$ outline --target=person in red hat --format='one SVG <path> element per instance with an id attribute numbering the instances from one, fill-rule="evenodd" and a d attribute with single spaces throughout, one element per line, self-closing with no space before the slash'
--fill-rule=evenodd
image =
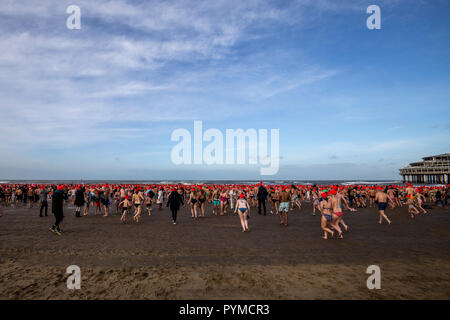
<path id="1" fill-rule="evenodd" d="M 328 199 L 328 195 L 326 191 L 321 193 L 322 200 L 319 205 L 319 209 L 322 215 L 321 220 L 321 229 L 323 230 L 324 234 L 323 239 L 328 239 L 328 233 L 330 233 L 332 237 L 334 236 L 334 232 L 329 228 L 328 229 L 327 224 L 332 224 L 332 215 L 333 205 L 330 199 Z"/>
<path id="2" fill-rule="evenodd" d="M 120 219 L 121 223 L 125 223 L 126 221 L 126 215 L 128 212 L 129 208 L 131 208 L 132 204 L 130 200 L 128 195 L 127 194 L 124 198 L 124 200 L 119 203 L 119 207 L 123 208 L 122 209 L 122 215 Z"/>
<path id="3" fill-rule="evenodd" d="M 340 234 L 340 238 L 342 238 L 342 232 L 339 226 L 340 224 L 344 227 L 345 231 L 348 231 L 348 227 L 345 223 L 343 219 L 343 213 L 342 209 L 343 207 L 343 203 L 347 203 L 344 197 L 339 193 L 338 193 L 337 189 L 333 189 L 332 191 L 331 189 L 331 199 L 333 206 L 332 220 L 332 224 L 335 228 Z"/>
<path id="4" fill-rule="evenodd" d="M 241 193 L 238 198 L 236 204 L 235 209 L 235 213 L 238 213 L 240 218 L 241 225 L 243 229 L 242 233 L 243 232 L 250 232 L 250 230 L 248 224 L 248 214 L 250 211 L 250 207 L 246 199 L 245 198 L 244 194 Z"/>

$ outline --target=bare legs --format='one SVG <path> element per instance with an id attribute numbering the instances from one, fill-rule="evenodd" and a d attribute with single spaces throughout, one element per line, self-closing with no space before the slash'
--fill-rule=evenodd
<path id="1" fill-rule="evenodd" d="M 191 216 L 193 219 L 197 219 L 198 218 L 197 207 L 197 203 L 192 203 L 190 204 L 191 208 Z"/>
<path id="2" fill-rule="evenodd" d="M 391 222 L 386 215 L 384 210 L 379 210 L 379 222 L 377 223 L 382 224 L 383 217 L 386 221 L 387 221 L 390 226 Z"/>
<path id="3" fill-rule="evenodd" d="M 239 209 L 238 211 L 239 215 L 242 228 L 243 228 L 243 232 L 249 232 L 250 230 L 248 226 L 247 214 L 247 210 L 245 213 L 242 213 Z"/>
<path id="4" fill-rule="evenodd" d="M 289 226 L 288 225 L 288 211 L 282 210 L 280 212 L 279 210 L 280 224 L 281 225 Z"/>
<path id="5" fill-rule="evenodd" d="M 322 214 L 321 221 L 321 228 L 324 232 L 323 240 L 324 239 L 328 239 L 328 233 L 330 233 L 333 238 L 334 233 L 331 229 L 327 228 L 327 220 Z"/>

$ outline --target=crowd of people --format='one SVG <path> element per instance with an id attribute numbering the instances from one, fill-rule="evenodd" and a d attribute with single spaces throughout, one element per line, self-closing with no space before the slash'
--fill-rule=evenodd
<path id="1" fill-rule="evenodd" d="M 343 211 L 355 211 L 359 208 L 377 208 L 379 212 L 379 224 L 385 222 L 392 224 L 385 210 L 407 206 L 409 217 L 413 220 L 417 214 L 428 214 L 426 208 L 432 205 L 447 208 L 449 196 L 449 186 L 434 186 L 390 185 L 384 186 L 352 185 L 329 185 L 325 186 L 309 185 L 235 185 L 119 185 L 104 184 L 100 185 L 69 184 L 65 185 L 9 184 L 0 185 L 0 217 L 2 213 L 2 206 L 37 208 L 41 217 L 48 216 L 49 201 L 51 201 L 51 210 L 55 217 L 55 222 L 49 230 L 61 236 L 60 224 L 64 217 L 63 213 L 65 205 L 72 204 L 75 208 L 75 216 L 79 218 L 90 214 L 108 216 L 112 213 L 119 214 L 121 223 L 126 223 L 128 215 L 137 224 L 143 215 L 151 216 L 154 209 L 160 211 L 167 207 L 171 210 L 172 224 L 177 224 L 177 215 L 181 207 L 187 205 L 193 220 L 202 219 L 208 215 L 205 203 L 211 203 L 212 209 L 210 215 L 217 216 L 232 214 L 238 215 L 243 232 L 250 232 L 248 220 L 252 207 L 261 215 L 271 214 L 279 216 L 280 225 L 288 227 L 288 214 L 294 210 L 301 211 L 304 203 L 309 201 L 312 205 L 312 215 L 321 214 L 320 224 L 324 240 L 336 234 L 342 240 L 344 231 L 349 229 L 343 218 Z"/>

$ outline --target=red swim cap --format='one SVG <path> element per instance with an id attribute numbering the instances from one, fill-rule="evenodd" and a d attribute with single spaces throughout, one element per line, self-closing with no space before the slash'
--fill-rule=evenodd
<path id="1" fill-rule="evenodd" d="M 240 196 L 240 198 L 244 198 L 244 194 L 240 194 L 239 198 Z"/>
<path id="2" fill-rule="evenodd" d="M 325 198 L 329 195 L 328 194 L 324 192 L 320 195 L 324 198 Z"/>

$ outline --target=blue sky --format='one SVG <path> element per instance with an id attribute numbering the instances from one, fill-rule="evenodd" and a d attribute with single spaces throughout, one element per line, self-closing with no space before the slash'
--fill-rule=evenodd
<path id="1" fill-rule="evenodd" d="M 84 1 L 20 1 L 2 0 L 0 4 L 0 179 L 189 179 L 260 179 L 259 166 L 241 165 L 208 166 L 204 165 L 176 166 L 171 163 L 170 152 L 175 143 L 170 140 L 171 132 L 178 128 L 193 129 L 193 120 L 202 120 L 204 128 L 280 129 L 280 171 L 272 179 L 398 179 L 398 169 L 427 155 L 450 152 L 450 1 L 358 1 L 305 0 L 289 1 Z M 368 30 L 366 9 L 371 3 L 381 7 L 381 30 Z M 81 8 L 81 30 L 68 30 L 66 8 L 74 3 Z"/>

